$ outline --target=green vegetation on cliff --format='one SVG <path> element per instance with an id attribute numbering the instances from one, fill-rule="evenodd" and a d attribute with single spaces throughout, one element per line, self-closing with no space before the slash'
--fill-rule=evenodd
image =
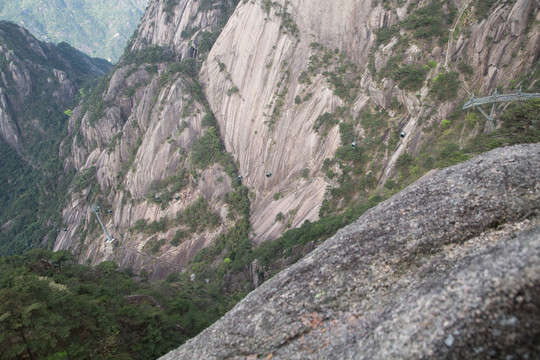
<path id="1" fill-rule="evenodd" d="M 39 42 L 25 30 L 10 22 L 0 21 L 0 43 L 3 47 L 0 64 L 0 70 L 4 75 L 2 81 L 2 96 L 5 96 L 5 112 L 8 116 L 1 119 L 14 125 L 20 140 L 21 150 L 17 152 L 7 144 L 6 140 L 0 137 L 0 176 L 2 180 L 0 188 L 0 255 L 17 254 L 36 246 L 52 246 L 57 229 L 62 228 L 61 209 L 66 200 L 66 195 L 73 173 L 64 173 L 63 164 L 64 157 L 59 154 L 59 146 L 66 134 L 69 109 L 74 106 L 74 94 L 76 90 L 110 69 L 112 65 L 102 59 L 93 59 L 66 44 L 53 45 Z M 79 177 L 78 182 L 88 181 L 88 177 Z"/>
<path id="2" fill-rule="evenodd" d="M 326 112 L 316 119 L 313 130 L 323 137 L 338 126 L 342 142 L 333 157 L 325 159 L 322 171 L 332 184 L 321 206 L 319 221 L 303 223 L 300 227 L 286 231 L 277 239 L 253 248 L 250 221 L 250 190 L 242 184 L 231 157 L 225 152 L 217 123 L 206 100 L 198 79 L 199 64 L 193 59 L 176 60 L 171 52 L 159 45 L 125 53 L 118 67 L 132 64 L 152 69 L 164 90 L 180 77 L 186 86 L 186 114 L 197 101 L 203 114 L 201 136 L 193 141 L 189 155 L 181 150 L 183 168 L 176 168 L 172 175 L 153 183 L 142 201 L 157 202 L 165 210 L 176 193 L 196 182 L 202 171 L 218 163 L 232 179 L 232 191 L 219 200 L 228 213 L 225 220 L 212 210 L 216 206 L 201 197 L 175 215 L 150 222 L 140 218 L 130 229 L 131 233 L 162 234 L 176 225 L 174 236 L 151 237 L 142 250 L 156 255 L 169 244 L 178 247 L 185 238 L 222 226 L 227 229 L 196 255 L 181 274 L 170 274 L 164 282 L 147 284 L 142 270 L 137 283 L 129 270 L 119 271 L 113 262 L 105 262 L 93 269 L 74 264 L 67 252 L 30 251 L 21 256 L 8 257 L 0 263 L 0 318 L 0 343 L 8 356 L 53 359 L 72 358 L 139 359 L 154 358 L 199 332 L 221 316 L 255 284 L 267 279 L 355 220 L 368 209 L 411 183 L 431 169 L 453 165 L 490 148 L 516 143 L 540 141 L 538 101 L 509 105 L 499 119 L 501 126 L 492 133 L 483 134 L 484 120 L 475 110 L 464 112 L 459 107 L 440 124 L 427 116 L 418 119 L 420 141 L 397 159 L 393 172 L 383 184 L 381 166 L 401 145 L 400 133 L 410 111 L 395 98 L 387 108 L 370 104 L 355 113 L 363 72 L 360 66 L 351 63 L 343 53 L 312 42 L 310 64 L 297 80 L 304 84 L 311 84 L 311 79 L 321 75 L 341 102 L 334 112 Z M 18 236 L 12 244 L 4 241 L 4 249 L 21 252 L 42 240 L 48 232 L 50 241 L 59 225 L 59 216 L 47 225 L 39 210 L 46 208 L 59 214 L 67 188 L 66 182 L 55 187 L 47 182 L 62 172 L 61 158 L 50 154 L 50 176 L 38 180 L 22 159 L 0 160 L 7 172 L 0 174 L 0 180 L 9 182 L 8 192 L 0 194 L 0 202 L 16 204 L 6 218 L 1 218 L 2 236 Z M 428 86 L 427 97 L 416 96 L 435 112 L 441 101 L 455 100 L 459 95 L 458 72 L 434 74 L 437 63 L 424 57 L 414 64 L 403 63 L 401 55 L 394 54 L 378 73 L 372 73 L 374 80 L 392 79 L 399 89 L 413 93 Z M 410 39 L 401 42 L 433 43 L 443 41 L 455 9 L 446 1 L 435 1 L 436 6 L 410 7 L 411 18 L 399 24 Z M 104 78 L 85 96 L 81 117 L 87 112 L 91 126 L 98 125 L 106 109 L 114 105 L 102 99 L 111 78 Z M 74 177 L 71 191 L 82 191 L 95 181 L 95 167 Z M 283 106 L 290 74 L 285 73 L 280 83 L 273 112 L 278 117 Z M 209 50 L 219 31 L 201 37 L 200 54 Z M 399 29 L 377 32 L 381 37 L 378 46 L 398 35 Z M 59 133 L 64 134 L 66 114 L 61 107 L 50 111 L 64 116 L 56 123 Z M 80 238 L 81 242 L 98 227 L 93 217 Z M 200 0 L 200 7 L 226 6 L 226 1 Z M 290 225 L 290 213 L 276 215 L 276 220 Z M 110 152 L 123 135 L 119 132 L 105 150 Z M 130 159 L 122 170 L 123 178 L 134 162 Z M 166 9 L 171 12 L 178 1 L 168 0 Z M 310 95 L 303 94 L 294 101 L 298 105 Z M 89 204 L 99 197 L 91 192 L 87 197 Z M 36 193 L 24 190 L 37 183 Z M 229 95 L 236 96 L 237 87 L 231 86 Z M 49 146 L 56 151 L 59 143 L 55 140 Z M 135 89 L 122 93 L 133 98 Z M 302 177 L 308 178 L 310 169 L 304 169 Z M 269 12 L 274 3 L 265 1 Z M 100 201 L 106 201 L 105 194 L 99 194 Z M 182 131 L 186 122 L 180 117 Z M 282 194 L 276 193 L 274 199 L 279 200 Z M 82 145 L 82 137 L 74 141 Z"/>

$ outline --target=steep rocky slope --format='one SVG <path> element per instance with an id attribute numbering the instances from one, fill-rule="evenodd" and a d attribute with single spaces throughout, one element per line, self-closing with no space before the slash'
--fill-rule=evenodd
<path id="1" fill-rule="evenodd" d="M 59 214 L 64 203 L 68 183 L 74 173 L 63 173 L 58 148 L 60 140 L 65 134 L 68 115 L 64 112 L 70 108 L 78 91 L 85 83 L 105 73 L 113 66 L 104 60 L 91 58 L 66 44 L 55 45 L 38 41 L 26 30 L 12 23 L 0 21 L 0 209 L 0 255 L 19 253 L 31 247 L 51 245 L 56 228 L 63 222 Z"/>
<path id="2" fill-rule="evenodd" d="M 80 175 L 81 185 L 73 192 L 72 204 L 63 211 L 69 231 L 59 234 L 54 249 L 72 249 L 83 260 L 98 263 L 105 259 L 116 260 L 121 266 L 149 270 L 153 279 L 177 271 L 202 248 L 209 245 L 215 237 L 235 224 L 235 216 L 227 217 L 229 210 L 222 197 L 232 190 L 231 178 L 227 174 L 235 171 L 234 166 L 221 151 L 212 115 L 207 108 L 196 77 L 197 71 L 194 57 L 206 38 L 219 30 L 219 25 L 230 9 L 229 2 L 216 2 L 216 6 L 204 7 L 205 2 L 181 1 L 176 3 L 156 1 L 151 4 L 128 51 L 114 69 L 73 113 L 70 119 L 70 133 L 75 136 L 74 142 L 66 143 L 66 151 L 72 152 L 65 162 L 66 169 L 76 168 Z M 94 202 L 113 211 L 102 214 L 109 232 L 120 242 L 115 249 L 104 243 L 102 233 L 93 214 L 88 211 Z M 198 161 L 193 159 L 192 146 L 198 146 Z M 212 157 L 219 158 L 221 164 L 214 164 Z M 204 217 L 210 220 L 201 226 Z"/>
<path id="3" fill-rule="evenodd" d="M 55 45 L 38 41 L 27 30 L 9 22 L 1 21 L 0 26 L 0 77 L 2 82 L 0 88 L 0 134 L 4 140 L 21 154 L 25 145 L 25 141 L 30 144 L 34 142 L 39 142 L 39 133 L 47 132 L 48 120 L 40 115 L 39 111 L 47 111 L 42 105 L 52 102 L 63 111 L 70 105 L 83 81 L 95 77 L 103 75 L 113 66 L 103 60 L 93 59 L 77 51 L 66 44 Z"/>
<path id="4" fill-rule="evenodd" d="M 160 359 L 248 359 L 267 358 L 278 359 L 337 358 L 341 359 L 494 358 L 537 358 L 540 352 L 537 340 L 540 327 L 538 294 L 540 287 L 540 162 L 540 145 L 524 145 L 495 150 L 464 163 L 427 176 L 365 214 L 359 220 L 343 229 L 301 261 L 276 276 L 251 293 L 223 318 L 195 338 Z"/>
<path id="5" fill-rule="evenodd" d="M 460 77 L 470 90 L 484 95 L 497 86 L 505 86 L 520 73 L 532 70 L 540 51 L 540 30 L 533 22 L 538 19 L 538 4 L 531 0 L 496 6 L 486 19 L 476 20 L 472 14 L 474 9 L 470 1 L 401 2 L 345 1 L 338 4 L 326 1 L 293 1 L 253 1 L 241 3 L 208 56 L 200 75 L 205 87 L 208 100 L 222 130 L 226 147 L 238 161 L 246 183 L 254 193 L 252 220 L 256 242 L 275 238 L 284 229 L 284 224 L 272 221 L 278 213 L 290 214 L 288 225 L 297 226 L 307 219 L 315 221 L 327 187 L 337 187 L 322 170 L 325 158 L 332 159 L 341 145 L 349 145 L 354 139 L 370 153 L 371 159 L 356 172 L 371 173 L 381 185 L 391 176 L 395 160 L 404 153 L 417 153 L 424 139 L 423 132 L 431 125 L 440 123 L 455 108 L 457 99 L 435 99 L 429 92 L 432 80 L 446 67 L 455 71 L 460 64 L 473 70 L 471 75 L 465 74 Z M 369 134 L 363 121 L 365 112 L 379 112 L 386 109 L 389 126 L 378 134 Z M 352 135 L 346 141 L 339 127 L 338 123 L 352 123 Z M 443 41 L 454 20 L 461 33 L 454 31 L 450 43 Z M 381 135 L 380 143 L 387 144 L 387 149 L 378 153 L 373 148 L 380 145 L 368 142 Z M 402 129 L 409 135 L 394 148 L 395 139 Z M 335 116 L 319 130 L 325 112 Z M 420 82 L 413 87 L 402 81 L 410 79 Z M 416 38 L 417 27 L 429 33 Z M 456 12 L 462 9 L 467 13 L 457 19 Z M 404 68 L 402 76 L 391 72 Z M 269 180 L 263 175 L 268 171 L 273 173 Z M 274 202 L 275 193 L 284 195 Z M 416 16 L 418 24 L 408 25 Z M 436 36 L 435 26 L 439 27 L 440 37 Z M 468 96 L 462 89 L 460 96 Z"/>
<path id="6" fill-rule="evenodd" d="M 216 242 L 215 257 L 232 260 L 251 239 L 256 243 L 276 238 L 286 230 L 368 200 L 376 193 L 395 192 L 433 168 L 446 166 L 468 158 L 467 143 L 483 132 L 485 121 L 473 113 L 458 112 L 459 102 L 469 97 L 467 91 L 485 95 L 496 86 L 504 88 L 521 85 L 529 92 L 538 88 L 539 6 L 532 0 L 500 3 L 460 1 L 406 2 L 343 1 L 338 4 L 325 1 L 245 1 L 178 1 L 152 1 L 126 53 L 113 72 L 98 85 L 70 118 L 70 133 L 75 140 L 65 143 L 65 169 L 76 169 L 79 173 L 73 188 L 71 204 L 63 211 L 68 230 L 58 236 L 54 249 L 73 249 L 80 262 L 98 263 L 105 259 L 116 260 L 121 266 L 149 270 L 155 279 L 182 268 L 201 249 Z M 95 203 L 112 212 L 103 212 L 104 222 L 118 242 L 116 249 L 106 244 L 90 207 Z M 189 226 L 189 214 L 195 213 L 204 227 Z M 230 156 L 222 153 L 220 139 Z"/>

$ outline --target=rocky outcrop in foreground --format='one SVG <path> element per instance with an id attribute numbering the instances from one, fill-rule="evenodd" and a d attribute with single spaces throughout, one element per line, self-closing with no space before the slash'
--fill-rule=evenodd
<path id="1" fill-rule="evenodd" d="M 301 261 L 275 276 L 250 294 L 218 322 L 180 348 L 166 355 L 161 359 L 316 359 L 527 358 L 531 359 L 540 357 L 540 238 L 540 145 L 524 145 L 494 150 L 467 162 L 427 176 L 365 214 L 359 220 L 343 229 Z"/>

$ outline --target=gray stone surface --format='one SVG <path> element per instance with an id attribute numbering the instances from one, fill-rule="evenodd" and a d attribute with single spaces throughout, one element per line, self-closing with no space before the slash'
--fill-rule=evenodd
<path id="1" fill-rule="evenodd" d="M 467 162 L 427 176 L 365 214 L 359 220 L 343 229 L 301 261 L 280 273 L 251 293 L 219 321 L 191 341 L 161 358 L 165 360 L 180 359 L 401 359 L 441 358 L 456 359 L 478 358 L 538 359 L 540 355 L 540 233 L 540 145 L 525 145 L 494 150 Z"/>

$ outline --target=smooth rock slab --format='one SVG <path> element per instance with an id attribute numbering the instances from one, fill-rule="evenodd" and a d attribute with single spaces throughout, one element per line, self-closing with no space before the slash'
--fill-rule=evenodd
<path id="1" fill-rule="evenodd" d="M 343 229 L 299 262 L 275 276 L 250 294 L 218 322 L 178 349 L 166 355 L 161 359 L 409 359 L 432 358 L 466 359 L 491 358 L 540 358 L 540 262 L 540 145 L 523 145 L 495 150 L 462 164 L 439 171 L 418 181 L 400 193 L 364 214 L 359 220 Z"/>

